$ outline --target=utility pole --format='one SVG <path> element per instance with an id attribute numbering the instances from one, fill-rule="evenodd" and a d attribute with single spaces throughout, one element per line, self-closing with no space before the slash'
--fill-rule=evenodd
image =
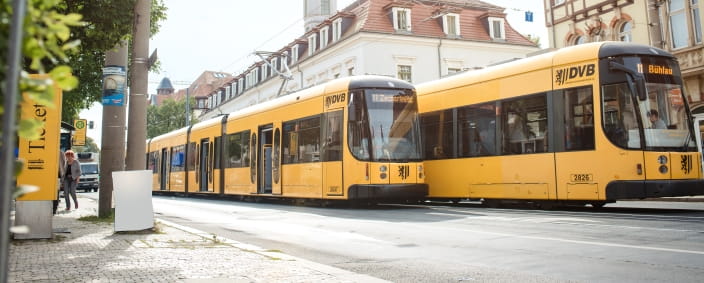
<path id="1" fill-rule="evenodd" d="M 98 216 L 102 218 L 109 216 L 112 210 L 112 197 L 113 187 L 112 172 L 117 171 L 124 171 L 125 165 L 125 126 L 126 114 L 124 100 L 120 103 L 111 103 L 111 101 L 105 101 L 105 95 L 104 96 L 103 105 L 101 150 L 100 169 L 100 178 L 99 203 Z M 128 43 L 124 41 L 117 45 L 114 49 L 106 53 L 103 87 L 103 94 L 109 94 L 111 92 L 109 80 L 115 80 L 109 76 L 123 76 L 120 89 L 116 91 L 121 93 L 124 99 L 126 92 L 126 75 L 127 71 L 126 67 L 128 59 Z M 121 70 L 121 75 L 117 74 L 109 75 L 110 70 L 120 72 Z"/>
<path id="2" fill-rule="evenodd" d="M 132 58 L 131 66 L 129 106 L 128 132 L 127 147 L 127 159 L 126 170 L 144 170 L 146 166 L 146 112 L 148 89 L 148 75 L 149 61 L 148 57 L 150 29 L 150 18 L 151 0 L 137 0 L 134 9 L 135 18 L 133 35 Z"/>
<path id="3" fill-rule="evenodd" d="M 24 18 L 26 11 L 26 0 L 14 0 L 12 3 L 12 9 L 13 13 L 10 25 L 7 60 L 7 73 L 5 84 L 1 86 L 3 88 L 4 100 L 4 113 L 2 117 L 3 134 L 2 134 L 0 158 L 0 173 L 3 176 L 0 181 L 0 283 L 7 283 L 7 276 L 9 268 L 9 239 L 11 192 L 14 187 L 13 180 L 14 158 L 16 116 L 19 91 L 18 87 L 19 83 L 22 35 Z"/>
<path id="4" fill-rule="evenodd" d="M 186 127 L 190 126 L 190 108 L 189 91 L 190 86 L 186 88 L 185 100 L 186 114 L 185 112 L 186 120 L 186 124 L 185 122 Z"/>

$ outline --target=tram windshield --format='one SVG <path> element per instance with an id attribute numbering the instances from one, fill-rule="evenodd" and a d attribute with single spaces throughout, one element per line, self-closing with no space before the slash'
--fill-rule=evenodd
<path id="1" fill-rule="evenodd" d="M 604 85 L 602 89 L 602 104 L 604 129 L 607 136 L 612 142 L 624 148 L 639 149 L 643 148 L 642 142 L 645 142 L 644 148 L 648 150 L 663 151 L 695 151 L 695 143 L 688 119 L 689 115 L 685 103 L 685 97 L 683 93 L 679 68 L 676 61 L 659 57 L 634 57 L 623 57 L 623 65 L 643 75 L 645 82 L 645 91 L 647 95 L 639 97 L 631 93 L 639 88 L 629 86 L 627 82 Z"/>
<path id="2" fill-rule="evenodd" d="M 357 159 L 365 161 L 377 161 L 396 162 L 421 161 L 420 140 L 417 102 L 414 91 L 407 89 L 368 89 L 368 90 L 352 92 L 349 99 L 348 141 L 351 152 Z"/>

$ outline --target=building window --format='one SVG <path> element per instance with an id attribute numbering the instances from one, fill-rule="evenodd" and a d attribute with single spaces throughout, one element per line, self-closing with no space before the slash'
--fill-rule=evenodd
<path id="1" fill-rule="evenodd" d="M 461 72 L 461 68 L 449 68 L 448 67 L 447 72 L 448 75 L 457 73 Z"/>
<path id="2" fill-rule="evenodd" d="M 564 4 L 565 0 L 554 0 L 553 6 L 555 6 L 559 5 Z"/>
<path id="3" fill-rule="evenodd" d="M 687 26 L 687 22 L 685 6 L 685 0 L 673 0 L 669 3 L 670 19 L 670 25 L 672 37 L 672 47 L 676 48 L 687 47 L 689 39 L 688 37 L 689 31 Z"/>
<path id="4" fill-rule="evenodd" d="M 298 49 L 299 49 L 297 44 L 293 46 L 292 45 L 291 51 L 291 55 L 290 53 L 291 58 L 291 62 L 292 64 L 298 61 Z"/>
<path id="5" fill-rule="evenodd" d="M 496 18 L 490 17 L 488 18 L 490 31 L 489 32 L 492 39 L 505 39 L 504 19 L 500 18 Z"/>
<path id="6" fill-rule="evenodd" d="M 577 45 L 584 44 L 586 41 L 586 36 L 582 35 L 575 35 L 572 41 L 572 45 Z"/>
<path id="7" fill-rule="evenodd" d="M 225 90 L 225 94 L 226 98 L 224 99 L 230 99 L 232 95 L 231 91 L 231 87 L 230 86 L 226 86 Z"/>
<path id="8" fill-rule="evenodd" d="M 700 17 L 698 0 L 672 0 L 669 4 L 669 10 L 670 30 L 672 37 L 672 48 L 682 48 L 690 45 L 690 42 L 697 43 L 701 43 L 702 39 L 701 22 Z M 688 16 L 691 20 L 691 27 L 688 21 Z"/>
<path id="9" fill-rule="evenodd" d="M 320 4 L 320 9 L 321 15 L 331 14 L 329 13 L 331 13 L 330 8 L 331 10 L 330 1 L 331 0 L 322 0 Z"/>
<path id="10" fill-rule="evenodd" d="M 632 36 L 631 32 L 632 28 L 633 27 L 631 22 L 627 20 L 627 22 L 622 23 L 619 29 L 619 36 L 618 40 L 624 42 L 631 42 L 632 40 Z"/>
<path id="11" fill-rule="evenodd" d="M 335 42 L 341 38 L 342 28 L 342 20 L 343 19 L 339 18 L 335 20 L 334 20 L 332 24 L 333 29 L 332 30 L 333 33 L 332 38 L 332 42 Z"/>
<path id="12" fill-rule="evenodd" d="M 459 36 L 460 34 L 460 27 L 459 20 L 460 18 L 458 14 L 448 14 L 443 16 L 443 31 L 446 35 L 451 36 Z"/>
<path id="13" fill-rule="evenodd" d="M 277 67 L 278 58 L 275 58 L 270 61 L 271 67 L 271 76 L 275 76 L 277 74 L 277 70 L 279 70 L 278 65 Z"/>
<path id="14" fill-rule="evenodd" d="M 690 0 L 690 4 L 692 21 L 694 33 L 694 38 L 696 43 L 702 43 L 702 38 L 701 21 L 700 17 L 698 0 Z"/>
<path id="15" fill-rule="evenodd" d="M 317 44 L 316 34 L 315 34 L 308 36 L 308 55 L 311 56 L 313 55 L 316 50 Z"/>
<path id="16" fill-rule="evenodd" d="M 407 8 L 401 8 L 396 7 L 392 8 L 393 18 L 394 29 L 397 31 L 411 31 L 411 10 Z"/>
<path id="17" fill-rule="evenodd" d="M 265 62 L 261 67 L 261 74 L 262 80 L 266 79 L 267 78 L 269 73 L 268 72 L 268 66 Z"/>
<path id="18" fill-rule="evenodd" d="M 321 29 L 319 33 L 321 35 L 319 36 L 320 40 L 320 49 L 322 49 L 326 47 L 328 42 L 328 33 L 329 29 L 327 26 L 322 28 Z"/>
<path id="19" fill-rule="evenodd" d="M 244 78 L 240 78 L 238 81 L 238 94 L 241 94 L 244 90 Z"/>
<path id="20" fill-rule="evenodd" d="M 412 67 L 409 65 L 398 65 L 397 68 L 397 78 L 403 80 L 410 82 L 412 82 Z"/>
<path id="21" fill-rule="evenodd" d="M 348 70 L 348 76 L 353 76 L 354 74 L 354 67 L 349 67 Z"/>

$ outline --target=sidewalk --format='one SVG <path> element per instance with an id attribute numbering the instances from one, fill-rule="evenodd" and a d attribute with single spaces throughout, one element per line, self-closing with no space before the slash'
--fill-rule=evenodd
<path id="1" fill-rule="evenodd" d="M 80 209 L 68 211 L 61 210 L 53 219 L 54 239 L 38 240 L 12 240 L 10 244 L 9 271 L 8 282 L 223 282 L 385 282 L 379 279 L 316 263 L 284 254 L 241 243 L 162 220 L 156 219 L 158 232 L 114 233 L 112 223 L 96 223 L 78 220 L 81 216 L 97 216 L 97 200 L 79 197 Z"/>

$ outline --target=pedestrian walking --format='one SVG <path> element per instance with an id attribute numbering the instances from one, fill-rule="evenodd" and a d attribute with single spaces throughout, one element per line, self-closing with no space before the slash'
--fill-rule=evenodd
<path id="1" fill-rule="evenodd" d="M 75 153 L 71 150 L 67 150 L 65 153 L 66 161 L 65 170 L 65 174 L 62 179 L 63 181 L 64 194 L 64 198 L 66 203 L 66 210 L 70 212 L 71 206 L 70 198 L 73 198 L 76 210 L 78 208 L 78 204 L 77 200 L 76 189 L 79 179 L 81 175 L 81 169 L 80 164 L 78 160 L 76 160 Z"/>

